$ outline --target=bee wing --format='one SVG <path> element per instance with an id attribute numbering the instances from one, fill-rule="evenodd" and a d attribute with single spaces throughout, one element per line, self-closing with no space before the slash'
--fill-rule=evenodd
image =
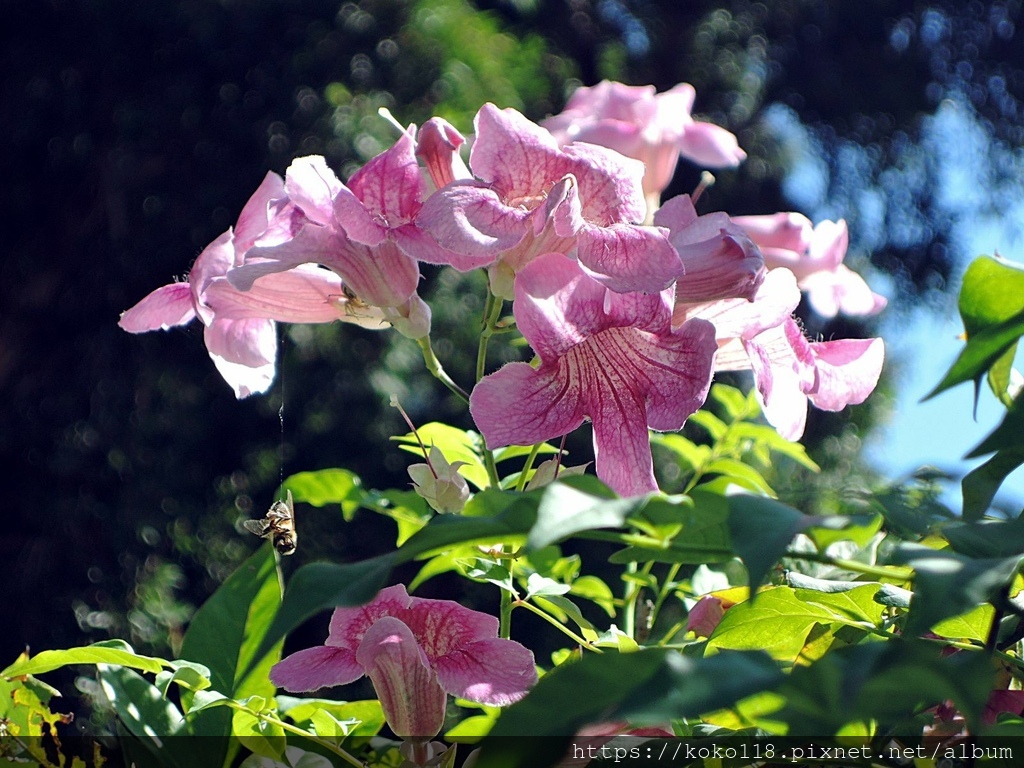
<path id="1" fill-rule="evenodd" d="M 267 519 L 249 519 L 242 522 L 243 527 L 248 531 L 260 537 L 267 537 L 270 533 L 271 525 L 271 521 Z"/>

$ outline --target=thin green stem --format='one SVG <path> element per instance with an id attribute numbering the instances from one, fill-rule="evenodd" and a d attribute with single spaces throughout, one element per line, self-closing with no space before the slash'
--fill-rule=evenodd
<path id="1" fill-rule="evenodd" d="M 510 639 L 511 617 L 513 602 L 512 593 L 506 589 L 501 589 L 500 593 L 499 626 L 499 638 Z M 502 552 L 505 553 L 507 548 L 502 546 Z"/>
<path id="2" fill-rule="evenodd" d="M 495 295 L 488 289 L 484 310 L 483 328 L 481 330 L 476 363 L 475 381 L 479 382 L 483 377 L 486 369 L 486 356 L 489 339 L 493 334 L 503 306 L 503 300 Z M 497 470 L 493 452 L 485 448 L 484 455 L 484 461 L 491 487 L 500 488 L 500 479 Z"/>
<path id="3" fill-rule="evenodd" d="M 366 768 L 366 763 L 359 760 L 348 752 L 328 740 L 311 733 L 296 726 L 283 721 L 276 717 L 265 712 L 255 712 L 239 702 L 233 701 L 226 701 L 225 705 L 232 709 L 239 710 L 279 727 L 283 730 L 291 732 L 313 741 L 337 755 L 356 768 Z"/>
<path id="4" fill-rule="evenodd" d="M 806 560 L 831 565 L 838 568 L 880 578 L 890 579 L 896 581 L 910 581 L 913 577 L 913 569 L 897 566 L 875 566 L 842 558 L 836 558 L 816 552 L 800 552 L 790 551 L 785 553 L 784 557 L 799 560 Z"/>
<path id="5" fill-rule="evenodd" d="M 530 453 L 527 458 L 516 484 L 516 491 L 523 491 L 527 483 L 528 475 L 543 443 L 543 441 L 534 445 Z"/>
<path id="6" fill-rule="evenodd" d="M 522 600 L 519 600 L 514 603 L 514 607 L 524 607 L 550 623 L 571 638 L 581 646 L 596 653 L 604 653 L 601 649 L 593 646 L 591 643 L 569 629 L 556 619 L 535 606 Z"/>
<path id="7" fill-rule="evenodd" d="M 424 361 L 429 372 L 464 402 L 468 404 L 469 400 L 469 395 L 450 378 L 433 352 L 429 336 L 426 336 L 416 340 L 423 353 Z"/>
<path id="8" fill-rule="evenodd" d="M 655 601 L 651 620 L 652 624 L 657 621 L 657 617 L 664 602 L 673 590 L 672 586 L 678 573 L 681 568 L 681 564 L 678 563 L 671 565 L 665 578 L 662 583 Z"/>
<path id="9" fill-rule="evenodd" d="M 637 573 L 637 562 L 633 561 L 626 564 L 623 578 L 625 585 L 623 597 L 622 630 L 628 637 L 635 639 L 635 627 L 636 601 L 640 590 L 634 582 L 626 578 L 629 575 Z"/>
<path id="10" fill-rule="evenodd" d="M 484 375 L 486 367 L 486 354 L 490 338 L 495 332 L 504 303 L 503 299 L 495 296 L 488 290 L 487 299 L 485 303 L 483 329 L 482 327 L 478 348 L 476 371 L 476 381 L 480 381 Z"/>

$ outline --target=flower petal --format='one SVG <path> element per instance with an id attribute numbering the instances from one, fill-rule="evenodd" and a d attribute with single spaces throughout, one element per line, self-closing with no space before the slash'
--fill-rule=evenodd
<path id="1" fill-rule="evenodd" d="M 695 121 L 687 126 L 679 145 L 681 154 L 704 167 L 715 168 L 736 167 L 746 158 L 746 154 L 739 146 L 735 135 L 727 130 L 711 123 Z"/>
<path id="2" fill-rule="evenodd" d="M 270 672 L 270 680 L 277 686 L 293 692 L 306 692 L 328 687 L 351 683 L 364 675 L 364 669 L 358 664 L 354 650 L 329 646 L 319 646 L 294 653 L 273 666 Z"/>
<path id="3" fill-rule="evenodd" d="M 191 289 L 188 283 L 182 282 L 163 286 L 153 291 L 131 308 L 122 313 L 118 323 L 119 327 L 131 333 L 139 333 L 154 330 L 166 330 L 172 327 L 186 324 L 196 317 Z"/>
<path id="4" fill-rule="evenodd" d="M 492 638 L 466 644 L 434 660 L 434 665 L 439 683 L 444 690 L 455 696 L 479 703 L 494 706 L 505 706 L 519 700 L 536 684 L 537 677 L 533 653 L 518 642 L 506 639 Z"/>
<path id="5" fill-rule="evenodd" d="M 474 421 L 484 438 L 488 448 L 510 445 L 528 445 L 555 438 L 573 431 L 583 423 L 585 414 L 575 392 L 553 372 L 540 373 L 526 363 L 511 363 L 485 377 L 474 387 L 470 400 L 470 408 Z"/>
<path id="6" fill-rule="evenodd" d="M 347 648 L 354 651 L 370 626 L 383 616 L 398 615 L 412 604 L 412 600 L 403 584 L 397 584 L 381 590 L 370 603 L 356 607 L 338 607 L 332 615 L 327 645 Z"/>
<path id="7" fill-rule="evenodd" d="M 311 265 L 301 265 L 288 271 L 268 275 L 257 280 L 249 291 L 240 291 L 225 280 L 215 281 L 207 290 L 204 298 L 220 319 L 261 318 L 293 323 L 315 323 L 330 322 L 343 317 L 345 297 L 343 281 L 333 272 Z"/>
<path id="8" fill-rule="evenodd" d="M 577 234 L 579 260 L 588 270 L 592 277 L 616 292 L 635 292 L 656 293 L 672 285 L 684 272 L 679 255 L 669 242 L 664 231 L 653 227 L 643 227 L 627 224 L 617 224 L 608 227 L 586 226 Z"/>
<path id="9" fill-rule="evenodd" d="M 812 403 L 822 410 L 837 411 L 849 405 L 862 403 L 876 386 L 884 360 L 884 343 L 881 338 L 869 339 L 850 339 L 811 343 L 816 362 L 817 379 L 815 388 L 809 395 Z"/>
<path id="10" fill-rule="evenodd" d="M 415 143 L 410 133 L 404 132 L 390 148 L 374 157 L 359 169 L 348 181 L 348 186 L 362 203 L 373 218 L 385 221 L 390 229 L 409 222 L 419 210 L 425 190 L 423 178 L 414 153 Z M 338 219 L 344 228 L 345 222 Z"/>
<path id="11" fill-rule="evenodd" d="M 454 181 L 472 178 L 469 170 L 458 152 L 466 140 L 452 125 L 442 118 L 432 117 L 420 128 L 417 134 L 416 154 L 423 162 L 437 190 Z"/>
<path id="12" fill-rule="evenodd" d="M 366 631 L 356 651 L 356 659 L 372 682 L 388 723 L 395 735 L 401 738 L 433 738 L 443 727 L 446 704 L 446 695 L 410 628 L 397 618 L 387 616 L 378 620 Z"/>
<path id="13" fill-rule="evenodd" d="M 274 321 L 266 318 L 250 318 L 235 320 L 218 318 L 205 329 L 205 344 L 211 356 L 222 358 L 229 362 L 253 368 L 269 364 L 273 365 L 276 358 L 277 341 Z"/>

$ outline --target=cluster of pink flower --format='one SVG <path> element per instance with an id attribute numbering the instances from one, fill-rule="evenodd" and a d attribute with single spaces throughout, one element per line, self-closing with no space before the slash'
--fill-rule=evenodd
<path id="1" fill-rule="evenodd" d="M 711 166 L 737 165 L 744 157 L 732 133 L 690 117 L 694 90 L 684 84 L 664 93 L 607 82 L 577 91 L 564 112 L 539 126 L 513 110 L 486 104 L 478 111 L 468 167 L 459 152 L 465 140 L 454 127 L 438 117 L 406 132 L 343 184 L 320 157 L 298 158 L 282 178 L 269 173 L 232 228 L 201 253 L 186 282 L 161 287 L 123 315 L 120 326 L 134 333 L 202 320 L 209 354 L 238 397 L 267 390 L 273 378 L 276 350 L 274 322 L 352 321 L 373 327 L 392 327 L 413 339 L 430 334 L 430 310 L 417 294 L 420 260 L 461 270 L 487 269 L 493 294 L 511 300 L 518 328 L 540 358 L 537 366 L 515 362 L 483 378 L 471 393 L 470 410 L 489 447 L 532 444 L 567 434 L 588 419 L 593 423 L 598 476 L 623 496 L 656 490 L 647 429 L 676 430 L 704 403 L 714 370 L 752 369 L 767 418 L 787 437 L 797 439 L 803 432 L 808 402 L 832 411 L 864 400 L 877 383 L 884 353 L 881 339 L 809 342 L 791 316 L 804 288 L 814 309 L 825 314 L 877 312 L 885 303 L 842 263 L 848 239 L 844 222 L 814 226 L 799 214 L 731 218 L 723 212 L 698 215 L 686 194 L 667 201 L 645 225 L 681 154 Z"/>

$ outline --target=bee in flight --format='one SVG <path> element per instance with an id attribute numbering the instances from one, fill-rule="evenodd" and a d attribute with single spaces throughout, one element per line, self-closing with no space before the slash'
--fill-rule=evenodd
<path id="1" fill-rule="evenodd" d="M 243 525 L 246 530 L 262 538 L 270 539 L 278 553 L 283 556 L 290 555 L 295 552 L 297 544 L 297 535 L 295 527 L 293 498 L 290 489 L 286 493 L 286 499 L 275 501 L 271 506 L 264 518 L 244 520 Z"/>

